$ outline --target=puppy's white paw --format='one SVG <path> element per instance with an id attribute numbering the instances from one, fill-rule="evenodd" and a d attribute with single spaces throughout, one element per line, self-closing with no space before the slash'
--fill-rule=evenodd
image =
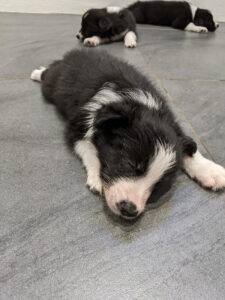
<path id="1" fill-rule="evenodd" d="M 41 75 L 46 69 L 45 67 L 41 66 L 40 65 L 39 69 L 35 69 L 31 74 L 30 79 L 34 80 L 35 81 L 41 81 Z"/>
<path id="2" fill-rule="evenodd" d="M 205 27 L 198 26 L 196 29 L 196 32 L 203 33 L 207 33 L 208 31 L 209 30 Z"/>
<path id="3" fill-rule="evenodd" d="M 208 31 L 208 29 L 206 27 L 198 26 L 191 22 L 185 27 L 185 29 L 183 30 L 199 33 L 207 33 Z"/>
<path id="4" fill-rule="evenodd" d="M 221 166 L 211 161 L 207 161 L 202 167 L 202 168 L 199 172 L 197 177 L 196 175 L 196 180 L 200 182 L 204 187 L 211 189 L 214 191 L 216 191 L 225 187 L 225 169 Z"/>
<path id="5" fill-rule="evenodd" d="M 88 174 L 86 185 L 90 190 L 92 192 L 96 194 L 97 193 L 101 195 L 102 193 L 102 184 L 101 180 L 98 176 L 94 175 L 93 176 L 89 175 Z"/>
<path id="6" fill-rule="evenodd" d="M 100 43 L 100 38 L 96 36 L 92 36 L 94 37 L 86 38 L 85 37 L 83 44 L 84 42 L 85 47 L 86 46 L 94 47 L 99 45 Z"/>
<path id="7" fill-rule="evenodd" d="M 124 42 L 125 47 L 129 48 L 133 48 L 136 47 L 136 43 L 137 45 L 136 40 L 137 38 L 135 33 L 131 31 L 129 32 L 125 35 Z"/>
<path id="8" fill-rule="evenodd" d="M 221 166 L 205 158 L 198 152 L 194 155 L 194 157 L 193 158 L 189 157 L 184 160 L 184 168 L 186 172 L 187 172 L 189 176 L 199 182 L 202 186 L 210 189 L 214 191 L 216 191 L 225 188 L 225 169 Z"/>
<path id="9" fill-rule="evenodd" d="M 125 42 L 125 47 L 129 48 L 133 48 L 136 47 L 136 43 L 137 44 L 135 40 L 128 40 L 126 41 Z"/>

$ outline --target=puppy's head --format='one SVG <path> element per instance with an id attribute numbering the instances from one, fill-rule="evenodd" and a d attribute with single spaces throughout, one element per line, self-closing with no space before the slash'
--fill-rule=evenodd
<path id="1" fill-rule="evenodd" d="M 197 9 L 195 15 L 194 20 L 194 24 L 198 26 L 202 26 L 207 28 L 208 30 L 209 31 L 214 32 L 219 26 L 219 24 L 214 21 L 213 16 L 211 12 L 205 9 Z"/>
<path id="2" fill-rule="evenodd" d="M 81 27 L 79 31 L 76 36 L 77 38 L 82 40 L 89 37 L 96 36 L 100 37 L 104 37 L 106 33 L 110 30 L 112 26 L 112 22 L 106 10 L 107 9 L 90 9 L 82 16 Z"/>
<path id="3" fill-rule="evenodd" d="M 135 218 L 144 211 L 147 201 L 151 196 L 155 189 L 160 190 L 160 195 L 167 191 L 171 187 L 179 162 L 179 152 L 175 134 L 172 128 L 168 128 L 158 116 L 154 112 L 150 113 L 146 108 L 138 104 L 131 105 L 129 98 L 121 103 L 113 103 L 102 108 L 98 113 L 95 120 L 93 142 L 97 146 L 101 167 L 101 176 L 103 183 L 103 188 L 106 201 L 110 209 L 116 214 L 126 218 Z"/>

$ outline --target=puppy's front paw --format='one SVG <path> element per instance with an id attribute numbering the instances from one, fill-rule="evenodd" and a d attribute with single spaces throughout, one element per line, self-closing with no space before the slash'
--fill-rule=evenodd
<path id="1" fill-rule="evenodd" d="M 204 187 L 212 190 L 215 191 L 225 188 L 225 169 L 221 166 L 205 158 L 198 153 L 197 152 L 196 157 L 192 158 L 189 158 L 185 159 L 184 164 L 184 168 L 186 172 L 187 172 L 189 176 L 198 182 Z"/>
<path id="2" fill-rule="evenodd" d="M 202 171 L 199 175 L 199 178 L 195 178 L 205 187 L 211 189 L 214 191 L 216 191 L 225 188 L 225 169 L 221 166 L 211 161 L 208 161 L 202 169 Z"/>
<path id="3" fill-rule="evenodd" d="M 99 45 L 100 43 L 100 38 L 96 36 L 92 36 L 94 37 L 86 38 L 85 38 L 83 43 L 84 43 L 85 46 L 94 47 Z"/>
<path id="4" fill-rule="evenodd" d="M 199 26 L 196 31 L 196 32 L 203 33 L 207 33 L 208 31 L 209 30 L 205 27 L 203 27 Z"/>
<path id="5" fill-rule="evenodd" d="M 94 176 L 89 175 L 87 179 L 86 185 L 89 189 L 89 190 L 95 194 L 100 194 L 101 196 L 102 192 L 102 184 L 101 180 L 98 176 L 94 175 Z"/>
<path id="6" fill-rule="evenodd" d="M 126 40 L 125 43 L 125 47 L 130 48 L 135 48 L 136 46 L 136 41 L 134 40 Z"/>
<path id="7" fill-rule="evenodd" d="M 133 48 L 136 47 L 136 42 L 137 38 L 135 33 L 131 31 L 130 31 L 125 35 L 124 42 L 125 47 L 129 48 Z"/>

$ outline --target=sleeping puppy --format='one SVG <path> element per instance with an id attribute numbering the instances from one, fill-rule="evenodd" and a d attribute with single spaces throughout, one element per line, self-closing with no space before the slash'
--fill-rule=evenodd
<path id="1" fill-rule="evenodd" d="M 138 1 L 127 8 L 133 13 L 137 23 L 146 24 L 158 25 L 165 26 L 170 26 L 177 29 L 185 30 L 195 32 L 202 32 L 215 31 L 219 26 L 219 24 L 214 22 L 211 12 L 205 9 L 201 9 L 187 2 L 167 1 L 146 1 L 144 2 Z"/>
<path id="2" fill-rule="evenodd" d="M 104 52 L 99 51 L 95 52 L 87 50 L 74 50 L 66 54 L 63 59 L 55 62 L 46 69 L 42 67 L 32 72 L 31 79 L 42 82 L 42 93 L 46 100 L 54 104 L 67 121 L 69 139 L 76 154 L 80 157 L 87 172 L 87 186 L 92 190 L 104 195 L 109 208 L 116 214 L 129 219 L 138 217 L 145 209 L 147 201 L 155 201 L 169 190 L 176 176 L 178 169 L 182 168 L 190 177 L 198 182 L 204 187 L 216 191 L 225 187 L 225 169 L 217 164 L 203 157 L 197 149 L 196 143 L 189 137 L 184 134 L 181 128 L 177 123 L 163 96 L 158 93 L 151 82 L 130 65 Z"/>
<path id="3" fill-rule="evenodd" d="M 128 48 L 132 48 L 136 46 L 136 39 L 137 41 L 136 32 L 136 23 L 133 15 L 128 9 L 124 9 L 117 7 L 109 7 L 101 9 L 91 9 L 86 12 L 82 17 L 81 28 L 76 37 L 82 41 L 84 45 L 94 47 L 99 45 L 103 43 L 107 43 L 111 42 L 124 40 L 124 45 Z"/>

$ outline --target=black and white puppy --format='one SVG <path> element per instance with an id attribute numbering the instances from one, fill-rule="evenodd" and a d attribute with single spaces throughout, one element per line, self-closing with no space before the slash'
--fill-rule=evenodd
<path id="1" fill-rule="evenodd" d="M 170 26 L 177 29 L 185 30 L 195 32 L 202 32 L 215 31 L 219 25 L 218 23 L 214 22 L 212 14 L 209 10 L 199 8 L 187 2 L 183 1 L 138 1 L 127 8 L 133 13 L 137 23 L 146 24 L 158 25 L 165 26 Z"/>
<path id="2" fill-rule="evenodd" d="M 34 70 L 31 75 L 31 79 L 42 82 L 42 93 L 47 100 L 55 105 L 61 114 L 66 118 L 68 126 L 68 134 L 76 154 L 80 157 L 87 172 L 87 186 L 92 190 L 104 195 L 107 203 L 112 212 L 125 218 L 135 218 L 144 211 L 147 200 L 154 201 L 171 188 L 178 169 L 182 168 L 190 177 L 199 182 L 202 186 L 215 191 L 225 186 L 225 169 L 217 164 L 203 157 L 197 149 L 196 143 L 189 137 L 184 134 L 167 105 L 163 96 L 159 94 L 151 83 L 132 66 L 102 51 L 94 52 L 87 50 L 74 50 L 66 54 L 63 59 L 55 62 L 48 67 Z"/>
<path id="3" fill-rule="evenodd" d="M 76 37 L 82 41 L 84 45 L 93 47 L 105 43 L 124 40 L 125 47 L 132 48 L 136 46 L 136 42 L 137 38 L 136 33 L 136 23 L 133 15 L 128 9 L 124 9 L 117 7 L 108 7 L 101 9 L 91 9 L 86 12 L 82 17 L 81 28 L 77 34 Z"/>

